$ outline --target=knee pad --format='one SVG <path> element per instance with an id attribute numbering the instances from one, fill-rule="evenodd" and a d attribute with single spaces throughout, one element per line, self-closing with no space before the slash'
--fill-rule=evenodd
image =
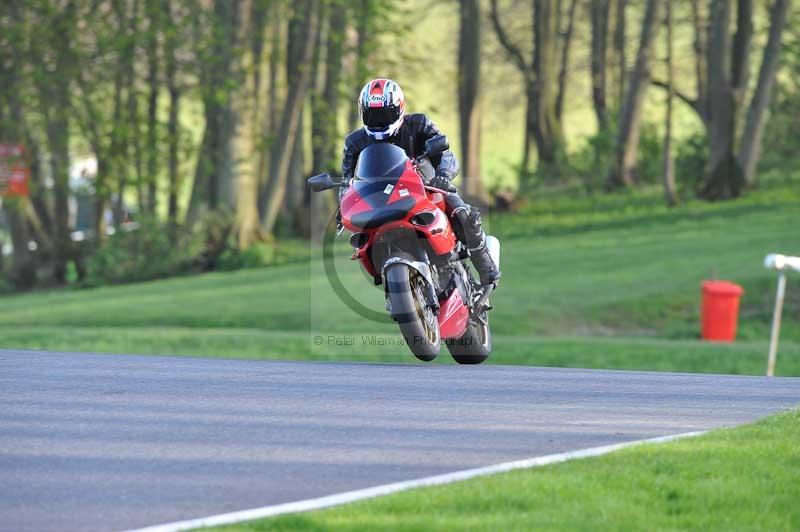
<path id="1" fill-rule="evenodd" d="M 469 217 L 470 211 L 468 207 L 464 206 L 459 206 L 452 210 L 450 214 L 450 217 L 454 232 L 459 240 L 466 243 L 466 233 L 465 229 L 469 226 Z"/>

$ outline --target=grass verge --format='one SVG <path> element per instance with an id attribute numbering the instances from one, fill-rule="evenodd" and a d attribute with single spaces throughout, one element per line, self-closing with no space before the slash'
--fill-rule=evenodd
<path id="1" fill-rule="evenodd" d="M 291 515 L 214 529 L 221 531 L 316 531 L 517 530 L 794 530 L 800 529 L 800 434 L 800 411 L 793 411 L 768 418 L 751 425 L 713 432 L 700 437 L 664 444 L 640 446 L 603 456 L 534 469 L 518 471 L 436 487 L 419 489 L 321 511 Z"/>
<path id="2" fill-rule="evenodd" d="M 658 189 L 594 196 L 575 194 L 533 200 L 518 213 L 487 217 L 487 227 L 503 241 L 503 282 L 493 297 L 492 325 L 496 346 L 491 363 L 763 374 L 776 276 L 762 267 L 763 256 L 770 252 L 800 253 L 800 234 L 788 221 L 800 217 L 800 187 L 789 181 L 754 192 L 740 201 L 714 204 L 692 202 L 671 210 L 662 206 Z M 413 361 L 394 324 L 369 320 L 350 310 L 334 292 L 319 265 L 319 250 L 310 249 L 313 260 L 259 269 L 224 272 L 88 290 L 66 290 L 0 297 L 0 347 L 155 354 L 183 354 L 243 358 L 331 359 Z M 712 273 L 745 286 L 738 341 L 730 347 L 698 342 L 700 282 Z M 800 375 L 800 291 L 789 281 L 777 372 L 782 375 Z M 344 242 L 338 249 L 336 265 L 342 284 L 355 299 L 385 318 L 382 293 L 363 279 Z"/>

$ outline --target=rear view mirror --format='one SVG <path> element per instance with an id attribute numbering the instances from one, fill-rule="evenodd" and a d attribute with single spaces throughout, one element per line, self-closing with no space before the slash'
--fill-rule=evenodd
<path id="1" fill-rule="evenodd" d="M 441 154 L 449 149 L 449 141 L 445 135 L 437 135 L 427 140 L 425 144 L 426 155 L 430 157 L 432 156 L 436 156 Z"/>
<path id="2" fill-rule="evenodd" d="M 323 173 L 312 177 L 308 179 L 308 183 L 310 187 L 313 192 L 319 192 L 337 187 L 342 185 L 342 183 L 337 183 L 332 180 L 331 176 L 327 173 Z"/>

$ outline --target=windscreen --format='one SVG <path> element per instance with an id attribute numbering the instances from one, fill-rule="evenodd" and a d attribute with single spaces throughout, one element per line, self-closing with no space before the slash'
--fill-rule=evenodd
<path id="1" fill-rule="evenodd" d="M 408 159 L 404 150 L 390 143 L 380 143 L 369 146 L 360 153 L 354 173 L 355 177 L 362 180 L 369 181 L 382 180 L 388 178 L 398 178 L 403 172 Z"/>

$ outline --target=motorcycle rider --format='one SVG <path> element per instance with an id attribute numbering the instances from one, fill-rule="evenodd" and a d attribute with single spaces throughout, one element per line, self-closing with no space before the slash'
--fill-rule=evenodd
<path id="1" fill-rule="evenodd" d="M 390 79 L 380 78 L 369 81 L 363 88 L 358 99 L 359 109 L 363 127 L 350 133 L 345 140 L 342 167 L 343 178 L 348 181 L 352 178 L 359 154 L 365 147 L 378 142 L 389 142 L 403 149 L 410 158 L 423 154 L 426 140 L 440 134 L 438 129 L 423 113 L 405 115 L 405 100 L 403 92 L 399 85 Z M 500 272 L 490 256 L 485 244 L 485 233 L 482 228 L 479 210 L 465 203 L 451 183 L 458 173 L 459 166 L 453 153 L 448 150 L 438 156 L 431 157 L 431 162 L 436 170 L 435 176 L 426 184 L 444 191 L 448 215 L 457 236 L 468 248 L 472 262 L 478 272 L 482 286 L 499 281 Z M 340 200 L 346 188 L 342 187 L 340 191 Z"/>

